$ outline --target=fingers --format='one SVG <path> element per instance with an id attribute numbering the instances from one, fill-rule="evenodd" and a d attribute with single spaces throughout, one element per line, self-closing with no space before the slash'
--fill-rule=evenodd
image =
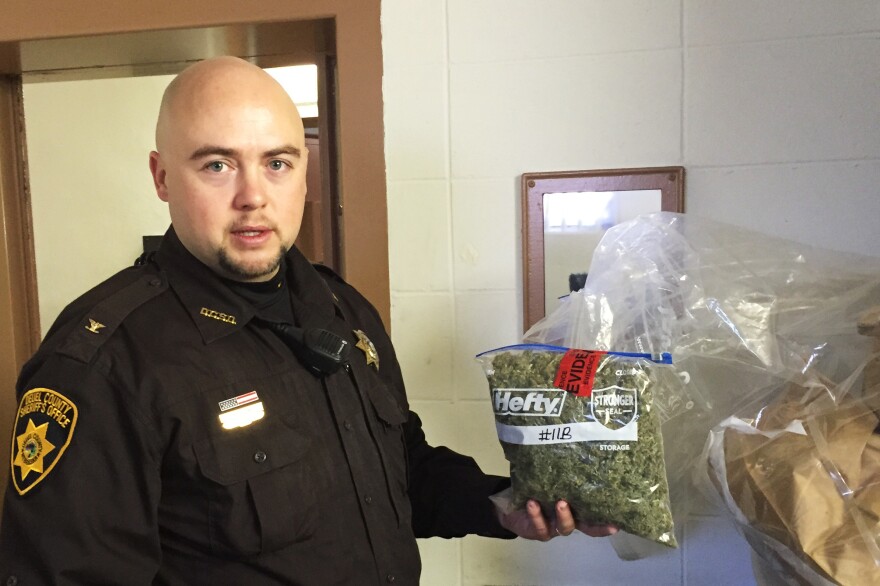
<path id="1" fill-rule="evenodd" d="M 534 500 L 529 500 L 526 505 L 526 510 L 532 529 L 533 538 L 542 541 L 547 541 L 558 536 L 567 536 L 578 530 L 592 537 L 603 537 L 615 534 L 618 530 L 616 526 L 604 524 L 593 524 L 586 522 L 576 523 L 572 510 L 566 501 L 557 501 L 555 508 L 555 520 L 549 520 L 545 517 L 538 502 Z"/>
<path id="2" fill-rule="evenodd" d="M 569 506 L 565 501 L 558 501 L 556 505 L 556 514 L 555 529 L 557 535 L 564 536 L 569 536 L 576 528 L 576 524 Z"/>
<path id="3" fill-rule="evenodd" d="M 557 502 L 555 509 L 555 520 L 551 521 L 545 518 L 540 506 L 537 501 L 531 500 L 527 502 L 527 511 L 531 522 L 534 528 L 537 538 L 543 542 L 558 536 L 568 536 L 577 528 L 573 515 L 568 504 L 564 501 Z"/>
<path id="4" fill-rule="evenodd" d="M 612 535 L 618 532 L 618 528 L 612 525 L 604 524 L 594 524 L 586 522 L 577 523 L 569 506 L 566 501 L 558 501 L 556 505 L 556 516 L 555 527 L 556 535 L 563 536 L 568 536 L 576 529 L 592 537 L 603 537 Z"/>
<path id="5" fill-rule="evenodd" d="M 542 541 L 549 541 L 554 535 L 547 520 L 545 518 L 537 501 L 533 500 L 529 500 L 526 505 L 526 510 L 535 533 L 535 539 Z"/>

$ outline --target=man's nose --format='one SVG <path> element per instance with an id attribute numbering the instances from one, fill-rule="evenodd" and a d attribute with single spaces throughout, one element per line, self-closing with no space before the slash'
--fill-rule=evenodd
<path id="1" fill-rule="evenodd" d="M 259 170 L 246 167 L 241 169 L 238 175 L 238 181 L 234 205 L 236 209 L 256 209 L 262 207 L 266 202 L 266 196 L 264 179 Z"/>

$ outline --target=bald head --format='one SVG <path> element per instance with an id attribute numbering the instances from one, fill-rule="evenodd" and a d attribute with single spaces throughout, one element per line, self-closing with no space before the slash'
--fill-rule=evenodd
<path id="1" fill-rule="evenodd" d="M 178 119 L 192 114 L 193 110 L 219 99 L 228 102 L 242 101 L 258 97 L 263 100 L 275 102 L 276 106 L 289 117 L 293 125 L 302 129 L 302 122 L 296 107 L 282 86 L 271 76 L 259 67 L 237 57 L 223 56 L 202 61 L 190 66 L 174 78 L 163 94 L 156 126 L 156 148 L 160 153 L 168 145 Z"/>
<path id="2" fill-rule="evenodd" d="M 243 281 L 266 280 L 276 273 L 282 256 L 293 245 L 301 223 L 306 190 L 305 179 L 307 156 L 302 121 L 293 102 L 278 82 L 260 68 L 238 58 L 222 57 L 200 62 L 186 69 L 173 80 L 164 93 L 156 126 L 156 150 L 150 154 L 150 166 L 158 197 L 168 203 L 172 224 L 183 245 L 201 261 L 222 276 Z"/>

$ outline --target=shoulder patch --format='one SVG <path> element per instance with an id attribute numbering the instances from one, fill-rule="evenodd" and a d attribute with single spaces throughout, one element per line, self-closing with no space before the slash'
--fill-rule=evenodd
<path id="1" fill-rule="evenodd" d="M 59 392 L 45 388 L 35 388 L 24 393 L 19 404 L 13 429 L 11 464 L 11 480 L 19 495 L 25 494 L 47 477 L 60 459 L 70 442 L 77 422 L 78 412 L 74 403 Z"/>
<path id="2" fill-rule="evenodd" d="M 155 272 L 143 276 L 98 303 L 81 319 L 81 323 L 74 328 L 58 348 L 58 352 L 82 362 L 89 362 L 101 345 L 108 340 L 125 318 L 133 311 L 168 288 L 167 281 Z"/>

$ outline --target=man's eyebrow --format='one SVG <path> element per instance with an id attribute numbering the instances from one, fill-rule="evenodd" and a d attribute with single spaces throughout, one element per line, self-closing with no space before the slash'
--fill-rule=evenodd
<path id="1" fill-rule="evenodd" d="M 229 148 L 211 145 L 207 145 L 198 149 L 191 154 L 190 160 L 197 160 L 209 156 L 216 156 L 231 157 L 237 154 L 237 151 Z"/>
<path id="2" fill-rule="evenodd" d="M 191 154 L 190 160 L 198 160 L 210 156 L 234 157 L 239 154 L 237 150 L 229 148 L 211 145 L 207 145 L 198 149 Z M 297 158 L 301 158 L 301 149 L 292 145 L 285 145 L 264 152 L 262 157 L 274 157 L 280 155 L 286 154 Z"/>
<path id="3" fill-rule="evenodd" d="M 272 157 L 284 154 L 290 155 L 297 158 L 301 157 L 301 149 L 295 146 L 291 145 L 284 145 L 284 146 L 274 149 L 269 150 L 264 153 L 264 157 Z"/>

